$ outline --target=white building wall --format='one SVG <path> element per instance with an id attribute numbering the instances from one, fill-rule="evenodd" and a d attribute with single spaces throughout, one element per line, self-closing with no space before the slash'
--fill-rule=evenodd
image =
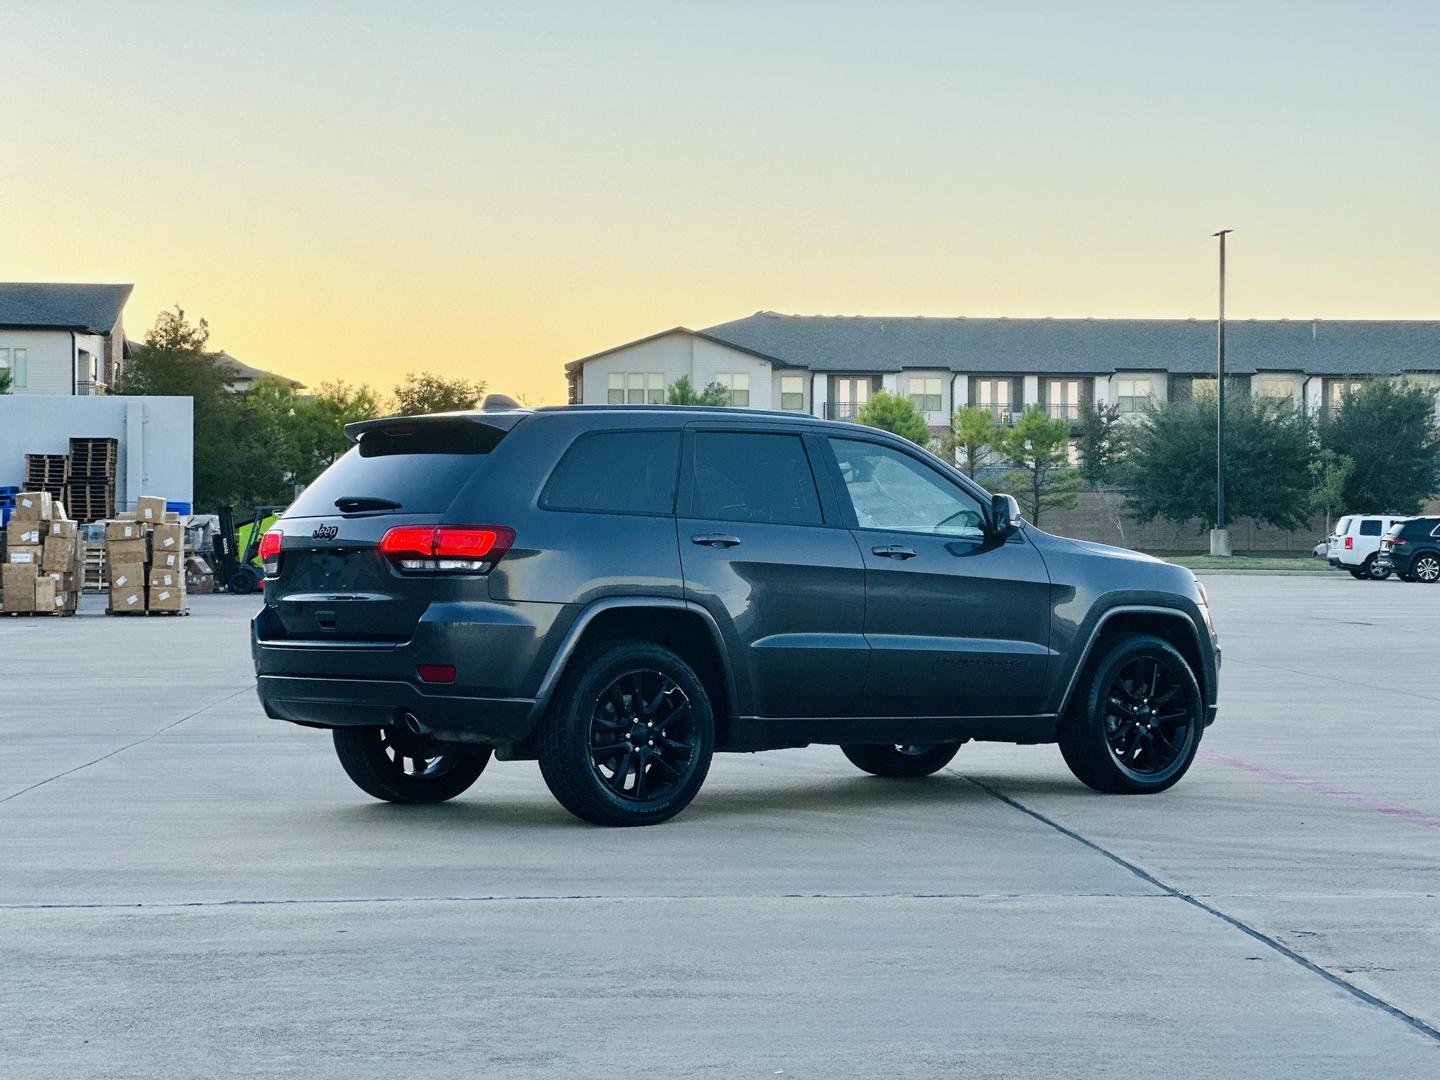
<path id="1" fill-rule="evenodd" d="M 0 330 L 0 348 L 14 349 L 19 348 L 27 350 L 28 379 L 25 387 L 16 387 L 12 392 L 17 395 L 73 394 L 72 338 L 69 331 L 23 330 Z"/>
<path id="2" fill-rule="evenodd" d="M 828 393 L 829 379 L 827 373 L 810 373 L 809 381 L 811 386 L 811 414 L 824 418 L 828 401 Z"/>
<path id="3" fill-rule="evenodd" d="M 620 349 L 584 364 L 582 378 L 582 402 L 588 404 L 605 404 L 607 400 L 608 376 L 613 373 L 658 372 L 663 374 L 666 388 L 683 375 L 690 375 L 698 390 L 704 386 L 694 379 L 693 370 L 692 338 L 685 334 L 675 333 Z"/>
<path id="4" fill-rule="evenodd" d="M 895 373 L 886 373 L 881 376 L 882 384 L 881 388 L 888 393 L 895 394 L 899 392 L 898 387 L 898 375 Z"/>
<path id="5" fill-rule="evenodd" d="M 1022 409 L 1027 409 L 1039 403 L 1039 375 L 1025 375 L 1023 379 L 1023 392 Z"/>
<path id="6" fill-rule="evenodd" d="M 778 381 L 772 378 L 771 363 L 735 349 L 677 332 L 619 349 L 584 364 L 581 380 L 581 401 L 586 404 L 605 404 L 608 399 L 609 376 L 614 373 L 660 373 L 666 389 L 683 376 L 688 376 L 698 392 L 722 374 L 748 374 L 750 382 L 750 407 L 763 409 L 778 408 Z"/>
<path id="7" fill-rule="evenodd" d="M 969 405 L 969 376 L 962 374 L 954 374 L 951 380 L 951 405 L 952 413 Z"/>
<path id="8" fill-rule="evenodd" d="M 1112 401 L 1110 382 L 1108 377 L 1101 376 L 1092 378 L 1092 390 L 1094 404 L 1098 407 L 1108 406 Z"/>
<path id="9" fill-rule="evenodd" d="M 771 366 L 769 362 L 732 348 L 699 338 L 693 340 L 694 354 L 694 366 L 691 378 L 697 389 L 702 389 L 722 374 L 748 374 L 750 383 L 750 407 L 760 409 L 778 408 L 778 402 L 772 396 Z"/>
<path id="10" fill-rule="evenodd" d="M 158 495 L 170 501 L 193 502 L 193 398 L 187 397 L 60 396 L 0 396 L 0 486 L 23 483 L 25 454 L 68 454 L 70 437 L 114 438 L 119 440 L 116 491 L 116 509 L 133 509 L 139 495 Z"/>

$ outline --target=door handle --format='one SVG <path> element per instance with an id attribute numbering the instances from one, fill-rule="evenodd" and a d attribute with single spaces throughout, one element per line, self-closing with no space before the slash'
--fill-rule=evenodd
<path id="1" fill-rule="evenodd" d="M 889 545 L 887 546 L 877 546 L 871 549 L 874 555 L 901 560 L 913 558 L 917 555 L 916 550 L 899 545 Z"/>
<path id="2" fill-rule="evenodd" d="M 741 543 L 740 539 L 732 535 L 717 533 L 710 534 L 698 534 L 691 537 L 691 542 L 697 545 L 725 549 L 737 546 Z"/>

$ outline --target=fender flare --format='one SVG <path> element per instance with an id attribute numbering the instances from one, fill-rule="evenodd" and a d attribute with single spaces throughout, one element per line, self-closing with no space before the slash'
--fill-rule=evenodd
<path id="1" fill-rule="evenodd" d="M 720 664 L 729 701 L 738 713 L 739 706 L 733 670 L 721 631 L 712 614 L 701 606 L 679 598 L 644 596 L 616 596 L 593 601 L 582 610 L 566 633 L 548 667 L 537 690 L 530 719 L 532 723 L 537 723 L 547 707 L 586 631 L 599 615 L 613 610 L 668 610 L 698 616 L 706 626 L 720 659 Z"/>
<path id="2" fill-rule="evenodd" d="M 1123 614 L 1143 614 L 1163 617 L 1183 622 L 1194 639 L 1199 654 L 1203 659 L 1208 642 L 1204 641 L 1193 619 L 1181 608 L 1155 605 L 1122 603 L 1107 609 L 1100 615 L 1091 631 L 1077 662 L 1073 667 L 1056 711 L 1057 717 L 1064 717 L 1077 686 L 1080 675 L 1087 665 L 1099 637 L 1105 626 L 1113 617 Z M 1202 697 L 1208 705 L 1214 695 L 1213 674 L 1207 670 L 1195 673 L 1202 688 Z"/>

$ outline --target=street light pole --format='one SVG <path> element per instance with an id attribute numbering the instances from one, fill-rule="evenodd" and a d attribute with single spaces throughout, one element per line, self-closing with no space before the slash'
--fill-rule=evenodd
<path id="1" fill-rule="evenodd" d="M 1234 230 L 1223 229 L 1212 235 L 1219 238 L 1219 299 L 1217 325 L 1217 405 L 1216 524 L 1210 535 L 1211 555 L 1231 556 L 1230 536 L 1226 525 L 1225 498 L 1226 476 L 1225 433 L 1225 305 L 1226 236 Z"/>

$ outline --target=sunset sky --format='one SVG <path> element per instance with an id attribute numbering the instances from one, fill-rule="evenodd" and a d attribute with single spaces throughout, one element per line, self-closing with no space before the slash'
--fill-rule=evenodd
<path id="1" fill-rule="evenodd" d="M 1211 316 L 1215 300 L 1213 230 L 1231 226 L 1232 316 L 1440 318 L 1440 4 L 722 3 L 40 3 L 6 0 L 0 14 L 0 280 L 133 281 L 126 329 L 139 338 L 164 305 L 209 319 L 216 347 L 311 384 L 336 376 L 388 388 L 410 368 L 461 374 L 550 403 L 564 401 L 563 362 L 678 323 L 697 327 L 766 309 L 803 313 L 978 315 Z"/>

